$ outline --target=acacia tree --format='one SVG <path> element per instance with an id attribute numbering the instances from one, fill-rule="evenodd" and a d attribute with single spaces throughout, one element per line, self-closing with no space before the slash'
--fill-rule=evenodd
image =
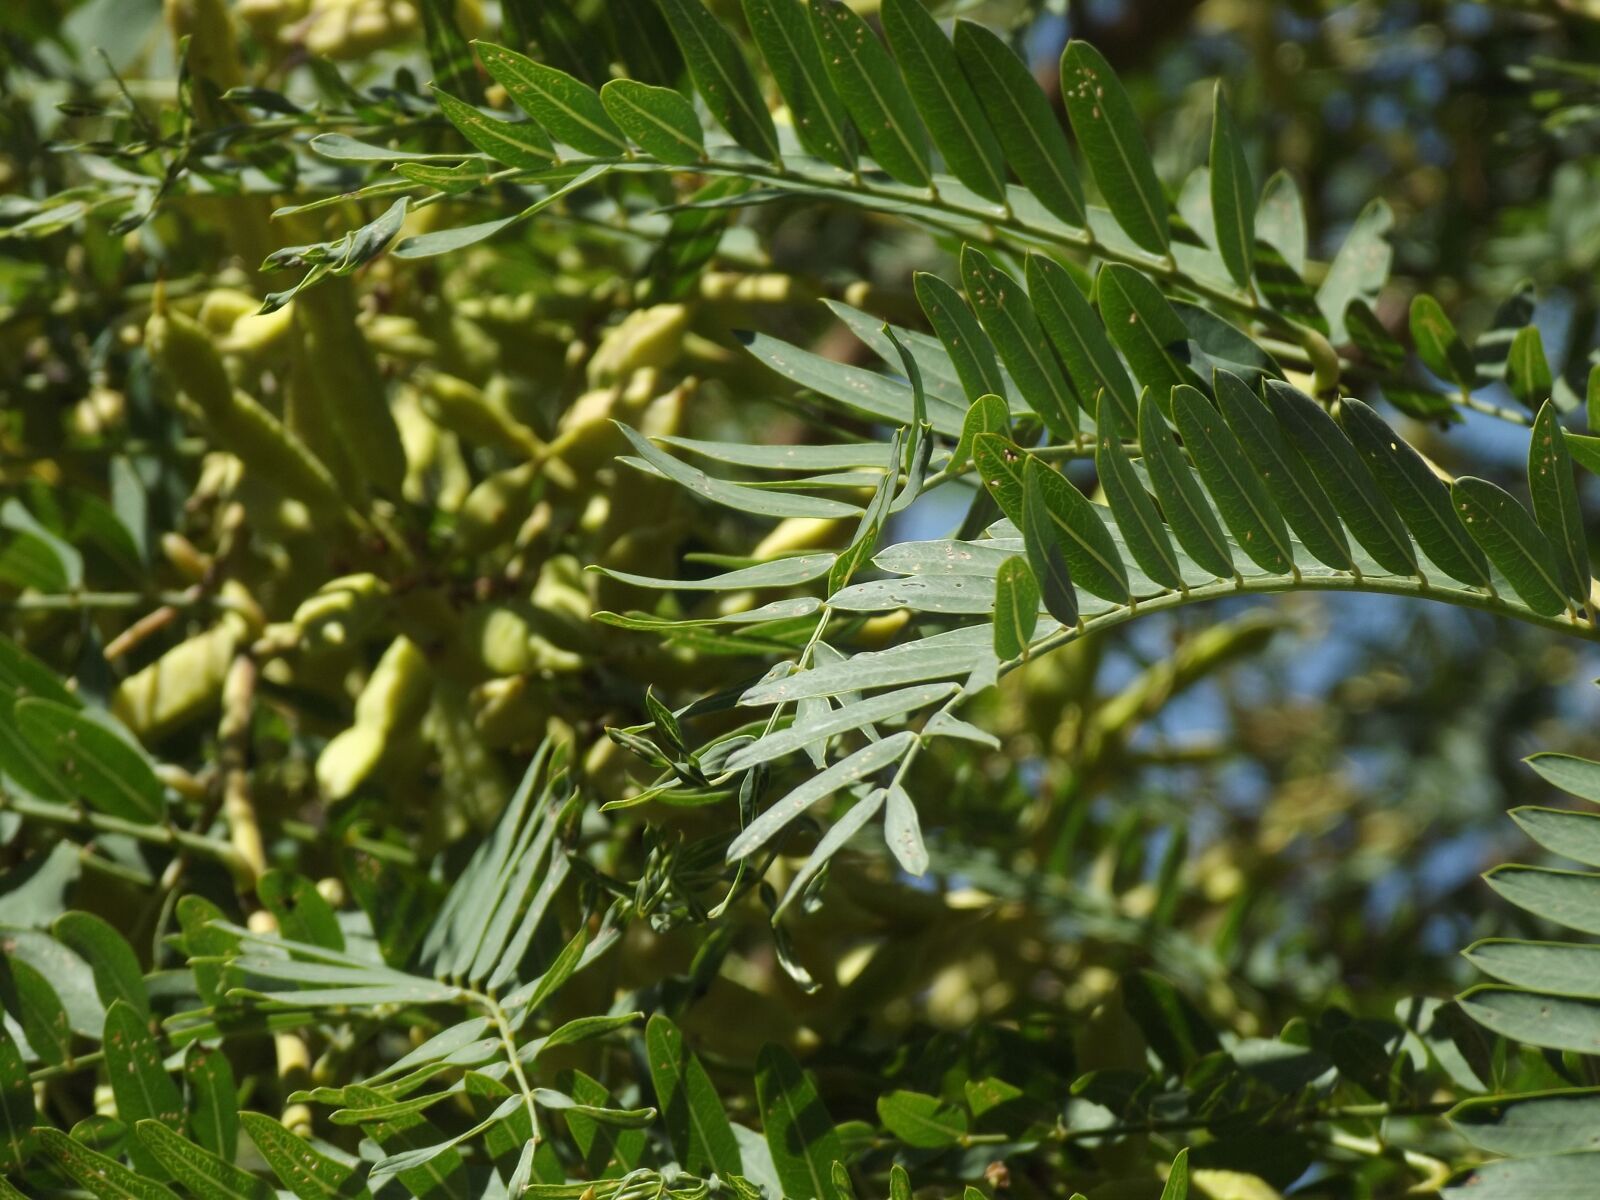
<path id="1" fill-rule="evenodd" d="M 493 29 L 471 5 L 190 3 L 166 5 L 176 91 L 156 93 L 161 61 L 123 43 L 97 87 L 81 29 L 46 5 L 17 17 L 11 157 L 8 405 L 0 742 L 6 846 L 0 1193 L 212 1198 L 343 1194 L 816 1197 L 955 1193 L 1229 1198 L 1382 1195 L 1458 1186 L 1477 1198 L 1583 1196 L 1590 1184 L 1599 990 L 1591 946 L 1546 941 L 1485 895 L 1461 897 L 1468 961 L 1495 981 L 1467 991 L 1410 926 L 1373 938 L 1333 918 L 1417 832 L 1372 832 L 1310 881 L 1286 850 L 1342 804 L 1335 770 L 1285 775 L 1272 802 L 1218 833 L 1184 827 L 1181 786 L 1230 796 L 1241 759 L 1269 772 L 1315 751 L 1231 693 L 1239 670 L 1305 646 L 1306 597 L 1351 592 L 1482 614 L 1518 650 L 1597 641 L 1581 479 L 1600 470 L 1590 261 L 1542 277 L 1572 313 L 1552 366 L 1537 292 L 1505 285 L 1482 334 L 1468 339 L 1432 294 L 1392 279 L 1394 214 L 1373 197 L 1321 264 L 1300 188 L 1229 108 L 1230 84 L 1208 88 L 1202 160 L 1171 189 L 1120 75 L 1089 41 L 1067 42 L 1051 95 L 1017 53 L 1036 13 L 943 17 L 915 0 L 505 4 Z M 1590 75 L 1531 57 L 1556 141 L 1538 140 L 1541 220 L 1572 223 Z M 1503 866 L 1488 878 L 1509 905 L 1581 933 L 1600 932 L 1594 875 Z M 1597 867 L 1593 814 L 1526 806 L 1516 821 L 1552 853 Z M 1220 748 L 1152 737 L 1186 694 L 1212 687 L 1231 716 Z M 1434 731 L 1509 685 L 1478 677 L 1406 717 Z M 1552 753 L 1532 765 L 1556 789 L 1600 802 L 1600 764 Z M 1526 471 L 1458 447 L 1451 425 L 1525 436 Z M 1591 35 L 1580 14 L 1534 26 L 1576 53 Z"/>

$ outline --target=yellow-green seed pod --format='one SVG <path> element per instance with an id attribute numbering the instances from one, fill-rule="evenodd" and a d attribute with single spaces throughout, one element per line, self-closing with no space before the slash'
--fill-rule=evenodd
<path id="1" fill-rule="evenodd" d="M 349 645 L 359 641 L 382 617 L 388 605 L 390 590 L 386 581 L 370 573 L 360 573 L 330 580 L 296 609 L 292 622 L 298 647 L 307 651 Z"/>
<path id="2" fill-rule="evenodd" d="M 457 550 L 468 556 L 481 554 L 509 540 L 532 511 L 537 499 L 536 486 L 541 464 L 531 461 L 489 475 L 475 486 L 462 503 L 457 513 L 455 540 Z"/>
<path id="3" fill-rule="evenodd" d="M 425 655 L 404 635 L 395 638 L 380 660 L 356 700 L 354 725 L 330 740 L 316 763 L 316 777 L 323 795 L 330 801 L 343 800 L 376 769 L 398 735 L 419 723 L 426 710 L 432 685 L 431 671 Z"/>
<path id="4" fill-rule="evenodd" d="M 482 391 L 467 381 L 439 372 L 428 372 L 421 381 L 424 408 L 441 425 L 474 444 L 493 446 L 518 454 L 533 455 L 541 448 L 537 437 L 488 400 Z"/>
<path id="5" fill-rule="evenodd" d="M 500 676 L 521 674 L 535 669 L 535 656 L 529 645 L 534 633 L 526 607 L 495 603 L 476 606 L 465 615 L 462 630 L 466 653 L 491 674 Z"/>
<path id="6" fill-rule="evenodd" d="M 636 370 L 648 368 L 665 370 L 678 360 L 688 326 L 688 310 L 683 304 L 661 304 L 632 312 L 606 334 L 589 362 L 588 377 L 591 388 L 623 381 Z"/>
<path id="7" fill-rule="evenodd" d="M 216 709 L 232 659 L 252 632 L 249 621 L 236 611 L 228 611 L 209 629 L 166 651 L 154 662 L 124 680 L 114 692 L 110 706 L 113 715 L 142 740 L 157 739 Z M 225 599 L 249 599 L 240 584 L 228 580 L 219 593 Z"/>

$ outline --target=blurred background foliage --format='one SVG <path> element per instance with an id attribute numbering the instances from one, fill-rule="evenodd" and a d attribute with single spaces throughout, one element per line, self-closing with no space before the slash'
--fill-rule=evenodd
<path id="1" fill-rule="evenodd" d="M 256 311 L 298 275 L 262 269 L 270 255 L 377 219 L 383 199 L 330 203 L 274 219 L 271 210 L 351 188 L 356 173 L 304 151 L 310 132 L 440 131 L 424 85 L 441 74 L 441 6 L 418 0 L 236 0 L 221 40 L 207 0 L 13 0 L 0 15 L 0 613 L 5 633 L 134 730 L 178 799 L 174 824 L 232 849 L 174 855 L 166 842 L 89 820 L 0 808 L 0 918 L 13 927 L 45 926 L 67 905 L 108 915 L 153 970 L 172 965 L 173 902 L 192 889 L 243 915 L 260 870 L 292 869 L 348 905 L 352 864 L 383 861 L 423 893 L 454 876 L 545 734 L 572 738 L 588 804 L 578 836 L 594 893 L 641 897 L 622 952 L 583 978 L 573 1015 L 642 995 L 672 1011 L 715 1071 L 736 1117 L 751 1109 L 750 1064 L 769 1040 L 806 1053 L 835 1119 L 871 1121 L 882 1082 L 937 1094 L 943 1073 L 1031 1073 L 1029 1092 L 1099 1106 L 1110 1121 L 1162 1107 L 1112 1070 L 1144 1071 L 1151 1028 L 1127 991 L 1147 968 L 1176 983 L 1207 1025 L 1246 1039 L 1361 1019 L 1391 1021 L 1410 996 L 1446 998 L 1474 976 L 1457 951 L 1471 939 L 1538 928 L 1497 902 L 1478 874 L 1523 846 L 1503 811 L 1551 796 L 1520 760 L 1535 749 L 1600 754 L 1592 651 L 1482 614 L 1365 595 L 1229 601 L 1148 618 L 1009 675 L 972 717 L 1000 741 L 929 754 L 912 776 L 933 871 L 915 882 L 877 851 L 838 856 L 820 910 L 791 916 L 779 943 L 752 892 L 715 926 L 726 809 L 596 806 L 634 796 L 643 780 L 604 729 L 645 723 L 647 684 L 677 706 L 748 671 L 736 639 L 657 639 L 595 624 L 592 612 L 647 607 L 636 591 L 584 565 L 668 576 L 686 554 L 745 556 L 757 538 L 750 520 L 695 508 L 659 480 L 614 466 L 613 414 L 652 432 L 779 442 L 817 438 L 820 415 L 740 354 L 729 330 L 752 326 L 843 360 L 864 352 L 816 300 L 843 300 L 885 318 L 916 320 L 910 271 L 950 269 L 952 245 L 880 216 L 806 204 L 656 213 L 671 191 L 612 188 L 459 254 L 411 262 L 389 255 L 328 279 L 272 315 Z M 1600 9 L 1589 0 L 1465 3 L 1442 0 L 967 0 L 933 7 L 1012 32 L 1048 92 L 1067 36 L 1099 44 L 1141 109 L 1161 176 L 1174 193 L 1205 158 L 1213 77 L 1226 79 L 1256 179 L 1285 167 L 1307 198 L 1312 260 L 1327 261 L 1374 196 L 1394 209 L 1395 268 L 1377 315 L 1401 331 L 1412 294 L 1431 292 L 1474 334 L 1526 279 L 1538 285 L 1536 321 L 1565 387 L 1581 397 L 1600 323 Z M 282 500 L 205 443 L 167 399 L 143 338 L 157 286 L 209 334 L 232 382 L 293 428 L 312 429 L 326 397 L 379 377 L 404 445 L 338 435 L 340 487 L 404 476 L 371 527 Z M 1310 1130 L 1220 1140 L 1211 1161 L 1314 1196 L 1400 1196 L 1419 1170 L 1395 1145 L 1451 1162 L 1462 1147 L 1447 1130 L 1389 1128 L 1383 1143 Z M 648 4 L 459 1 L 447 15 L 460 37 L 541 34 L 548 61 L 603 78 L 608 52 L 675 54 Z M 1030 1193 L 1150 1173 L 1186 1141 L 1163 1133 L 1059 1151 L 1020 1149 L 984 1186 Z M 1458 426 L 1406 430 L 1444 466 L 1518 482 L 1527 430 L 1470 412 Z M 920 1154 L 932 1180 L 979 1182 L 1000 1149 L 977 1145 L 951 1160 Z M 1502 1052 L 1483 1084 L 1560 1082 L 1551 1064 Z M 1427 1115 L 1452 1093 L 1436 1062 L 1395 1089 Z M 258 847 L 241 838 L 228 773 L 246 764 Z M 270 1045 L 237 1057 L 272 1096 Z M 407 235 L 442 227 L 440 205 L 407 216 Z M 625 1052 L 586 1065 L 628 1084 Z M 352 752 L 351 723 L 377 731 L 370 754 Z M 191 37 L 182 84 L 174 35 Z M 62 1112 L 94 1101 L 63 1088 Z"/>

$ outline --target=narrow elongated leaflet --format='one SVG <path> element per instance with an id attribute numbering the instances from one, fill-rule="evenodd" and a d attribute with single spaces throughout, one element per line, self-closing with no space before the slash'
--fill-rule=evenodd
<path id="1" fill-rule="evenodd" d="M 880 11 L 884 29 L 916 107 L 951 173 L 977 194 L 1001 204 L 1005 199 L 1006 175 L 1001 147 L 959 64 L 954 47 L 919 0 L 884 0 Z"/>
<path id="2" fill-rule="evenodd" d="M 1111 511 L 1135 561 L 1150 578 L 1165 588 L 1176 590 L 1184 587 L 1179 562 L 1168 531 L 1155 504 L 1139 478 L 1122 443 L 1121 419 L 1108 395 L 1101 392 L 1097 414 L 1095 466 Z"/>
<path id="3" fill-rule="evenodd" d="M 549 137 L 536 121 L 509 122 L 489 117 L 475 107 L 435 86 L 434 95 L 442 113 L 474 147 L 507 166 L 530 171 L 543 170 L 555 164 L 558 158 Z"/>
<path id="4" fill-rule="evenodd" d="M 187 1048 L 184 1058 L 184 1074 L 188 1096 L 188 1124 L 195 1141 L 205 1149 L 231 1163 L 236 1149 L 238 1133 L 238 1101 L 235 1078 L 227 1054 L 220 1047 L 207 1047 L 196 1041 Z"/>
<path id="5" fill-rule="evenodd" d="M 856 515 L 860 511 L 856 506 L 822 497 L 758 489 L 716 478 L 689 466 L 659 450 L 648 439 L 631 428 L 619 423 L 616 427 L 621 430 L 645 464 L 656 472 L 697 495 L 718 504 L 751 513 L 784 517 L 835 517 Z"/>
<path id="6" fill-rule="evenodd" d="M 174 1131 L 183 1127 L 185 1112 L 181 1095 L 163 1063 L 161 1050 L 144 1017 L 128 1003 L 118 999 L 107 1008 L 102 1043 L 107 1065 L 107 1074 L 121 1119 L 131 1126 L 149 1118 Z M 153 1170 L 156 1178 L 165 1173 L 152 1165 L 158 1161 L 143 1140 L 131 1144 L 135 1165 Z"/>
<path id="7" fill-rule="evenodd" d="M 1451 488 L 1452 500 L 1468 530 L 1527 605 L 1540 615 L 1553 616 L 1565 611 L 1567 604 L 1561 569 L 1554 547 L 1516 499 L 1492 482 L 1472 477 L 1458 478 Z"/>
<path id="8" fill-rule="evenodd" d="M 1554 546 L 1566 595 L 1581 607 L 1588 603 L 1592 586 L 1587 538 L 1579 506 L 1572 461 L 1553 403 L 1547 399 L 1540 407 L 1532 428 L 1528 456 L 1529 485 L 1535 519 Z"/>
<path id="9" fill-rule="evenodd" d="M 992 263 L 983 252 L 970 245 L 963 246 L 961 256 L 962 278 L 975 311 L 1027 403 L 1042 417 L 1051 434 L 1064 440 L 1076 436 L 1078 404 L 1069 382 L 1053 354 L 1022 285 Z"/>
<path id="10" fill-rule="evenodd" d="M 9 1173 L 20 1169 L 32 1153 L 36 1141 L 32 1128 L 37 1116 L 29 1073 L 15 1042 L 0 1021 L 0 1170 Z"/>
<path id="11" fill-rule="evenodd" d="M 333 909 L 309 878 L 292 871 L 272 870 L 263 875 L 257 886 L 258 894 L 263 904 L 275 917 L 280 931 L 285 938 L 342 951 L 345 947 L 344 936 Z"/>
<path id="12" fill-rule="evenodd" d="M 1007 390 L 991 342 L 964 299 L 952 285 L 932 273 L 920 272 L 914 276 L 914 288 L 917 298 L 935 333 L 946 350 L 968 397 L 990 394 L 1003 396 Z"/>
<path id="13" fill-rule="evenodd" d="M 1187 386 L 1175 388 L 1172 397 L 1173 414 L 1189 454 L 1231 533 L 1250 558 L 1273 575 L 1289 573 L 1294 563 L 1286 522 L 1270 498 L 1262 481 L 1254 472 L 1238 440 L 1228 428 L 1217 408 L 1200 391 Z"/>
<path id="14" fill-rule="evenodd" d="M 57 917 L 51 928 L 53 935 L 88 963 L 93 974 L 96 993 L 103 1004 L 108 1006 L 118 999 L 124 1000 L 142 1016 L 148 1017 L 150 1010 L 148 991 L 137 959 L 127 940 L 102 918 L 88 912 L 72 911 Z"/>
<path id="15" fill-rule="evenodd" d="M 972 403 L 967 412 L 959 440 L 948 465 L 948 469 L 960 469 L 971 459 L 974 441 L 979 434 L 989 433 L 1008 438 L 1010 431 L 1010 415 L 1004 399 L 998 395 L 981 395 Z"/>
<path id="16" fill-rule="evenodd" d="M 843 1148 L 832 1121 L 816 1089 L 789 1051 L 775 1044 L 768 1044 L 758 1053 L 756 1065 L 756 1093 L 763 1127 L 775 1170 L 784 1196 L 824 1198 L 833 1194 L 830 1182 L 832 1164 L 844 1158 Z"/>
<path id="17" fill-rule="evenodd" d="M 596 92 L 583 82 L 554 67 L 539 63 L 513 50 L 490 43 L 475 42 L 478 56 L 484 67 L 521 109 L 559 140 L 587 154 L 603 157 L 626 155 L 629 149 L 623 134 L 605 110 Z"/>
<path id="18" fill-rule="evenodd" d="M 1308 238 L 1304 206 L 1297 184 L 1287 172 L 1280 170 L 1269 177 L 1262 191 L 1256 214 L 1255 232 L 1258 239 L 1278 251 L 1284 261 L 1297 275 L 1305 270 Z"/>
<path id="19" fill-rule="evenodd" d="M 848 111 L 828 75 L 812 23 L 801 0 L 742 0 L 746 21 L 790 111 L 795 133 L 807 151 L 845 170 L 853 170 L 856 159 L 856 139 Z"/>
<path id="20" fill-rule="evenodd" d="M 906 731 L 867 745 L 801 784 L 771 806 L 746 827 L 727 849 L 727 861 L 733 862 L 745 857 L 761 847 L 809 807 L 845 787 L 866 778 L 902 757 L 916 739 L 916 734 Z"/>
<path id="21" fill-rule="evenodd" d="M 737 772 L 777 759 L 811 744 L 882 721 L 892 721 L 918 711 L 958 690 L 953 682 L 916 685 L 863 699 L 859 698 L 804 725 L 796 724 L 769 734 L 741 747 L 728 757 L 724 769 Z"/>
<path id="22" fill-rule="evenodd" d="M 1023 185 L 1051 213 L 1075 227 L 1087 224 L 1083 190 L 1067 139 L 1048 100 L 1024 62 L 998 36 L 982 25 L 964 19 L 956 21 L 953 40 L 957 59 L 979 101 L 1000 144 L 1004 158 Z"/>
<path id="23" fill-rule="evenodd" d="M 648 1020 L 645 1035 L 646 1053 L 658 1107 L 675 1155 L 687 1170 L 702 1173 L 712 1169 L 726 1179 L 743 1171 L 738 1143 L 717 1092 L 699 1059 L 687 1046 L 679 1029 L 665 1016 L 657 1013 Z"/>
<path id="24" fill-rule="evenodd" d="M 1040 600 L 1040 590 L 1026 559 L 1012 556 L 1002 563 L 996 577 L 994 629 L 994 647 L 996 655 L 1003 661 L 1025 658 L 1030 640 L 1036 627 Z"/>
<path id="25" fill-rule="evenodd" d="M 1190 1193 L 1189 1151 L 1187 1147 L 1179 1151 L 1173 1162 L 1162 1191 L 1160 1200 L 1188 1200 Z"/>
<path id="26" fill-rule="evenodd" d="M 275 1200 L 275 1192 L 265 1180 L 235 1166 L 184 1137 L 159 1121 L 146 1118 L 134 1126 L 138 1141 L 174 1179 L 201 1200 Z"/>
<path id="27" fill-rule="evenodd" d="M 1071 40 L 1063 54 L 1060 73 L 1062 94 L 1075 136 L 1108 207 L 1125 232 L 1139 247 L 1157 254 L 1166 254 L 1170 241 L 1167 198 L 1158 179 L 1133 107 L 1118 78 L 1099 51 L 1087 42 Z"/>
<path id="28" fill-rule="evenodd" d="M 1436 299 L 1426 294 L 1418 294 L 1413 300 L 1410 309 L 1410 330 L 1419 356 L 1430 371 L 1441 378 L 1469 391 L 1476 385 L 1476 367 L 1470 350 Z"/>
<path id="29" fill-rule="evenodd" d="M 1397 511 L 1381 490 L 1355 448 L 1316 401 L 1281 380 L 1266 380 L 1266 399 L 1281 428 L 1323 486 L 1352 535 L 1385 571 L 1398 575 L 1415 573 L 1417 566 L 1415 550 Z"/>
<path id="30" fill-rule="evenodd" d="M 831 594 L 846 586 L 860 566 L 871 557 L 890 514 L 894 493 L 898 478 L 899 457 L 906 430 L 898 429 L 892 437 L 890 462 L 862 516 L 848 546 L 840 554 L 828 573 L 828 589 Z"/>
<path id="31" fill-rule="evenodd" d="M 1393 224 L 1393 214 L 1385 200 L 1379 198 L 1370 202 L 1360 213 L 1326 273 L 1316 295 L 1316 301 L 1329 329 L 1329 340 L 1336 346 L 1346 341 L 1345 313 L 1352 301 L 1359 299 L 1370 305 L 1374 303 L 1389 273 L 1393 251 L 1384 236 Z"/>
<path id="32" fill-rule="evenodd" d="M 1505 376 L 1507 385 L 1518 400 L 1530 409 L 1537 410 L 1543 402 L 1551 398 L 1554 385 L 1552 373 L 1543 347 L 1542 336 L 1537 326 L 1529 324 L 1517 331 L 1512 340 L 1507 359 Z"/>
<path id="33" fill-rule="evenodd" d="M 992 434 L 980 433 L 975 436 L 972 443 L 973 459 L 982 481 L 1004 515 L 1020 528 L 1023 523 L 1023 461 L 1026 455 L 1007 438 Z"/>
<path id="34" fill-rule="evenodd" d="M 841 0 L 810 0 L 811 13 L 827 71 L 865 141 L 873 159 L 895 179 L 912 186 L 928 186 L 931 177 L 926 138 L 913 101 L 889 53 L 877 39 L 863 18 Z"/>
<path id="35" fill-rule="evenodd" d="M 1406 360 L 1406 351 L 1363 299 L 1351 300 L 1346 310 L 1345 320 L 1350 339 L 1365 358 L 1386 373 L 1399 373 Z"/>
<path id="36" fill-rule="evenodd" d="M 1250 287 L 1253 273 L 1255 234 L 1256 195 L 1240 136 L 1219 81 L 1214 88 L 1209 180 L 1211 205 L 1216 247 L 1233 280 L 1245 289 Z"/>
<path id="37" fill-rule="evenodd" d="M 1329 498 L 1296 450 L 1288 444 L 1263 402 L 1247 383 L 1231 372 L 1218 369 L 1213 372 L 1213 393 L 1225 420 L 1291 528 L 1308 550 L 1325 564 L 1339 570 L 1351 570 L 1354 565 L 1346 537 Z"/>
<path id="38" fill-rule="evenodd" d="M 776 132 L 759 87 L 738 44 L 729 29 L 698 0 L 656 0 L 683 55 L 693 81 L 713 116 L 745 150 L 770 161 L 778 161 L 780 153 Z"/>
<path id="39" fill-rule="evenodd" d="M 611 80 L 601 87 L 600 96 L 603 108 L 620 130 L 647 153 L 665 163 L 691 166 L 704 158 L 703 132 L 692 104 L 677 90 L 623 78 Z"/>
<path id="40" fill-rule="evenodd" d="M 76 1141 L 61 1131 L 48 1127 L 39 1127 L 34 1132 L 40 1148 L 52 1163 L 98 1200 L 177 1200 L 176 1194 L 141 1171 L 130 1170 L 119 1162 Z"/>
<path id="41" fill-rule="evenodd" d="M 300 1200 L 349 1200 L 353 1190 L 347 1185 L 353 1169 L 322 1153 L 306 1139 L 288 1129 L 275 1119 L 257 1112 L 245 1111 L 239 1113 L 240 1123 L 263 1158 L 284 1185 Z"/>
<path id="42" fill-rule="evenodd" d="M 1100 510 L 1054 468 L 1036 457 L 1029 455 L 1024 468 L 1025 512 L 1025 536 L 1058 541 L 1076 585 L 1099 597 L 1118 603 L 1127 603 L 1130 594 L 1126 572 L 1115 541 L 1100 514 Z M 1049 518 L 1046 524 L 1039 524 L 1040 518 Z M 1035 495 L 1041 504 L 1032 503 Z"/>
<path id="43" fill-rule="evenodd" d="M 1203 387 L 1201 379 L 1189 365 L 1189 331 L 1155 284 L 1137 270 L 1122 264 L 1108 263 L 1101 268 L 1096 280 L 1096 296 L 1107 334 L 1127 361 L 1139 383 L 1150 389 L 1165 410 L 1172 388 L 1179 385 Z"/>
<path id="44" fill-rule="evenodd" d="M 16 701 L 13 711 L 16 727 L 32 747 L 71 789 L 97 811 L 138 823 L 158 822 L 165 809 L 164 789 L 149 762 L 137 748 L 102 724 L 83 714 L 79 709 L 41 698 L 24 697 Z"/>
<path id="45" fill-rule="evenodd" d="M 849 810 L 828 828 L 804 863 L 794 874 L 783 896 L 771 915 L 775 923 L 794 900 L 805 893 L 807 887 L 833 856 L 841 850 L 878 812 L 884 806 L 885 788 L 875 788 L 854 803 Z"/>
<path id="46" fill-rule="evenodd" d="M 897 1090 L 878 1097 L 876 1106 L 879 1118 L 889 1132 L 905 1145 L 923 1149 L 937 1149 L 958 1144 L 966 1137 L 968 1126 L 966 1114 L 960 1109 L 932 1095 L 904 1090 Z"/>
<path id="47" fill-rule="evenodd" d="M 1219 577 L 1232 577 L 1235 572 L 1229 545 L 1199 483 L 1186 463 L 1158 406 L 1148 389 L 1141 395 L 1139 407 L 1139 439 L 1152 487 L 1174 536 L 1181 547 L 1201 568 Z"/>
<path id="48" fill-rule="evenodd" d="M 899 864 L 908 874 L 919 877 L 926 873 L 929 863 L 928 852 L 924 843 L 915 806 L 901 785 L 894 783 L 888 788 L 885 805 L 884 830 L 885 841 Z"/>
<path id="49" fill-rule="evenodd" d="M 1451 500 L 1448 487 L 1409 444 L 1399 437 L 1375 411 L 1359 400 L 1348 396 L 1340 401 L 1338 421 L 1371 469 L 1381 489 L 1397 509 L 1427 557 L 1453 578 L 1473 586 L 1487 586 L 1490 580 L 1488 563 L 1481 548 L 1469 535 Z"/>
<path id="50" fill-rule="evenodd" d="M 1024 267 L 1029 293 L 1037 318 L 1065 365 L 1079 397 L 1086 400 L 1104 391 L 1111 399 L 1119 415 L 1130 428 L 1136 421 L 1137 399 L 1131 379 L 1108 339 L 1104 325 L 1065 267 L 1043 254 L 1029 253 Z"/>

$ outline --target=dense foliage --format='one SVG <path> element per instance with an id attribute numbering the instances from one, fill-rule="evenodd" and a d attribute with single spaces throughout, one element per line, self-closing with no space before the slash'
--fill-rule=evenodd
<path id="1" fill-rule="evenodd" d="M 0 943 L 0 1194 L 121 1200 L 531 1196 L 599 1200 L 996 1198 L 1589 1197 L 1600 1159 L 1600 920 L 1600 841 L 1600 746 L 1588 689 L 1600 633 L 1586 504 L 1600 470 L 1600 14 L 1585 0 L 1133 3 L 881 0 L 17 0 L 0 17 Z"/>

